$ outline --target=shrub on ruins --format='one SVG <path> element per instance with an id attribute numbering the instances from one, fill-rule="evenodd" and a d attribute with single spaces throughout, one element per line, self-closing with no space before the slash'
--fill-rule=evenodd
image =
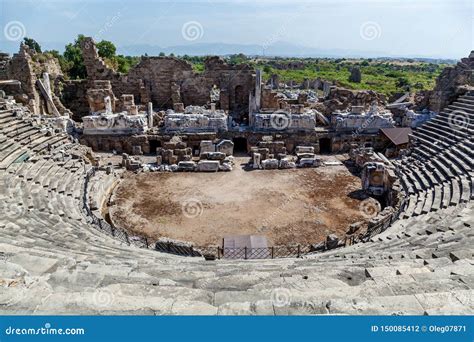
<path id="1" fill-rule="evenodd" d="M 25 37 L 24 40 L 24 44 L 26 45 L 32 50 L 38 53 L 41 53 L 42 51 L 40 44 L 35 40 L 32 38 Z"/>
<path id="2" fill-rule="evenodd" d="M 115 57 L 116 52 L 116 48 L 114 44 L 110 41 L 102 40 L 96 44 L 99 56 L 103 58 L 107 58 L 111 59 L 111 58 Z"/>
<path id="3" fill-rule="evenodd" d="M 248 57 L 244 54 L 242 53 L 238 53 L 240 54 L 234 54 L 229 56 L 229 62 L 232 64 L 240 64 L 245 63 L 248 61 Z"/>
<path id="4" fill-rule="evenodd" d="M 140 57 L 132 56 L 128 56 L 118 55 L 114 57 L 117 63 L 117 65 L 116 70 L 122 73 L 128 73 L 131 67 L 132 67 L 139 63 L 140 59 Z"/>
<path id="5" fill-rule="evenodd" d="M 84 64 L 81 49 L 81 44 L 85 37 L 84 35 L 80 34 L 74 42 L 66 45 L 64 55 L 65 60 L 69 63 L 70 67 L 67 73 L 71 79 L 82 79 L 86 78 L 87 72 L 86 74 L 86 69 Z"/>

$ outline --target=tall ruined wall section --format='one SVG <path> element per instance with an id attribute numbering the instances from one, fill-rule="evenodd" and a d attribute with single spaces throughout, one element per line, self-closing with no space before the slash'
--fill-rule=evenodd
<path id="1" fill-rule="evenodd" d="M 254 90 L 254 70 L 249 66 L 244 64 L 236 65 L 229 64 L 219 57 L 210 57 L 205 62 L 205 70 L 201 73 L 194 72 L 191 63 L 172 57 L 142 57 L 140 63 L 134 67 L 125 76 L 107 67 L 104 62 L 98 55 L 94 42 L 91 37 L 83 40 L 82 49 L 83 57 L 87 73 L 87 83 L 92 86 L 94 80 L 110 80 L 115 97 L 119 98 L 124 94 L 133 94 L 137 104 L 145 104 L 149 101 L 153 102 L 154 107 L 162 109 L 173 108 L 174 103 L 182 103 L 186 106 L 191 105 L 205 105 L 210 103 L 210 96 L 211 90 L 214 86 L 220 90 L 220 100 L 216 108 L 237 112 L 248 111 L 249 92 Z"/>
<path id="2" fill-rule="evenodd" d="M 19 52 L 15 54 L 10 58 L 8 54 L 0 53 L 0 80 L 12 80 L 19 81 L 20 85 L 6 85 L 2 87 L 8 95 L 13 95 L 16 101 L 27 105 L 31 111 L 37 113 L 44 112 L 47 107 L 46 102 L 37 85 L 37 80 L 42 79 L 44 73 L 48 73 L 52 92 L 51 96 L 54 105 L 60 114 L 71 114 L 61 101 L 61 95 L 64 79 L 59 62 L 57 59 L 49 55 L 38 53 L 21 43 Z"/>
<path id="3" fill-rule="evenodd" d="M 469 57 L 461 59 L 454 67 L 446 67 L 437 79 L 435 88 L 431 93 L 429 99 L 429 106 L 432 111 L 439 112 L 444 107 L 454 101 L 459 96 L 474 88 L 474 78 L 473 74 L 474 68 L 474 51 L 472 51 L 469 56 Z"/>
<path id="4" fill-rule="evenodd" d="M 180 84 L 182 80 L 191 79 L 193 76 L 192 66 L 188 63 L 172 57 L 142 57 L 140 63 L 130 70 L 127 77 L 134 82 L 142 82 L 148 98 L 157 108 L 172 108 L 174 102 L 180 102 L 181 93 L 179 89 L 173 92 L 172 85 L 175 83 Z M 113 83 L 113 89 L 117 96 L 116 88 Z M 172 93 L 177 92 L 177 94 Z"/>
<path id="5" fill-rule="evenodd" d="M 97 49 L 92 38 L 85 38 L 83 41 L 81 46 L 83 59 L 87 74 L 87 85 L 93 88 L 94 80 L 109 80 L 111 83 L 116 97 L 119 97 L 124 94 L 133 94 L 136 101 L 145 103 L 149 101 L 147 98 L 142 99 L 142 90 L 143 85 L 139 79 L 131 79 L 127 76 L 115 71 L 107 66 L 103 60 L 99 57 Z"/>
<path id="6" fill-rule="evenodd" d="M 9 62 L 6 67 L 6 71 L 7 79 L 21 81 L 21 91 L 26 97 L 22 98 L 16 97 L 17 100 L 27 105 L 32 112 L 39 113 L 39 94 L 36 88 L 36 83 L 37 77 L 34 70 L 32 58 L 29 49 L 26 45 L 22 44 L 18 53 L 13 55 L 12 59 Z"/>

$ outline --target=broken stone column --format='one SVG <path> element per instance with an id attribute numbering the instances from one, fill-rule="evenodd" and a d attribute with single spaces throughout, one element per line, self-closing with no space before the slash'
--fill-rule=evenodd
<path id="1" fill-rule="evenodd" d="M 181 88 L 177 83 L 173 82 L 172 82 L 170 86 L 171 96 L 172 101 L 173 105 L 177 103 L 181 103 L 182 102 L 181 95 Z"/>
<path id="2" fill-rule="evenodd" d="M 254 153 L 253 156 L 253 168 L 256 169 L 260 169 L 261 167 L 261 154 L 259 153 Z"/>
<path id="3" fill-rule="evenodd" d="M 50 79 L 49 74 L 45 72 L 44 74 L 43 72 L 43 81 L 44 87 L 48 96 L 51 98 L 52 98 L 51 89 Z"/>
<path id="4" fill-rule="evenodd" d="M 106 96 L 104 99 L 105 107 L 105 113 L 107 114 L 111 114 L 113 113 L 112 108 L 111 100 L 110 96 Z"/>
<path id="5" fill-rule="evenodd" d="M 147 115 L 148 123 L 148 127 L 151 128 L 153 127 L 153 106 L 152 102 L 149 102 L 148 105 Z"/>

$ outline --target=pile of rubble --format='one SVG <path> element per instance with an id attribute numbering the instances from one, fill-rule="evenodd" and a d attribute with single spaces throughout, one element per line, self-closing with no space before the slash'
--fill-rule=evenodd
<path id="1" fill-rule="evenodd" d="M 383 154 L 374 152 L 373 148 L 369 147 L 357 147 L 350 150 L 349 156 L 351 162 L 355 165 L 357 169 L 361 170 L 361 176 L 362 188 L 368 195 L 381 196 L 391 189 L 393 184 L 398 178 L 395 173 L 395 168 L 387 158 Z"/>
<path id="2" fill-rule="evenodd" d="M 127 170 L 136 171 L 142 170 L 146 172 L 151 171 L 157 171 L 174 172 L 178 171 L 187 172 L 205 172 L 232 171 L 234 164 L 233 149 L 234 145 L 232 141 L 228 140 L 222 140 L 217 143 L 209 140 L 204 140 L 200 142 L 199 150 L 194 151 L 195 156 L 193 156 L 193 148 L 187 146 L 186 142 L 178 141 L 172 141 L 164 143 L 163 146 L 156 149 L 156 163 L 150 164 L 142 164 L 139 159 L 123 154 L 123 160 L 122 164 Z"/>
<path id="3" fill-rule="evenodd" d="M 251 167 L 254 169 L 262 169 L 266 170 L 271 169 L 289 169 L 299 167 L 319 167 L 322 163 L 321 159 L 315 157 L 314 147 L 310 146 L 296 146 L 296 156 L 288 155 L 283 141 L 268 142 L 262 141 L 257 144 L 257 146 L 251 148 Z"/>

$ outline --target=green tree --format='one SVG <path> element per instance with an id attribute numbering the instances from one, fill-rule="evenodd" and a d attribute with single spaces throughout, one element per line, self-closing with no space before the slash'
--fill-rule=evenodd
<path id="1" fill-rule="evenodd" d="M 116 52 L 116 48 L 114 44 L 109 41 L 103 40 L 96 44 L 98 51 L 99 56 L 103 58 L 107 58 L 111 59 L 115 57 Z"/>
<path id="2" fill-rule="evenodd" d="M 41 53 L 42 51 L 40 44 L 35 40 L 32 38 L 24 37 L 24 44 L 28 46 L 31 49 L 38 53 Z"/>
<path id="3" fill-rule="evenodd" d="M 84 35 L 78 35 L 77 39 L 73 43 L 67 44 L 65 48 L 64 57 L 70 66 L 68 73 L 70 78 L 75 79 L 83 79 L 87 77 L 86 69 L 84 65 L 81 48 L 81 44 L 85 37 Z"/>
<path id="4" fill-rule="evenodd" d="M 245 54 L 241 53 L 237 54 L 234 54 L 230 56 L 229 60 L 231 64 L 237 64 L 246 63 L 248 60 L 247 56 Z"/>

